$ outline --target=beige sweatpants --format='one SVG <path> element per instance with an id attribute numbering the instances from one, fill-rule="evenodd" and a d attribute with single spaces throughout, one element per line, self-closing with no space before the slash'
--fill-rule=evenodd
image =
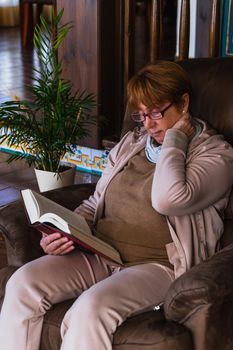
<path id="1" fill-rule="evenodd" d="M 108 350 L 112 349 L 112 338 L 117 327 L 129 316 L 151 309 L 156 305 L 163 301 L 165 293 L 174 279 L 173 271 L 160 265 L 153 263 L 138 265 L 115 271 L 105 263 L 105 261 L 97 256 L 86 254 L 82 252 L 77 252 L 64 256 L 54 256 L 48 255 L 27 264 L 17 270 L 7 283 L 6 293 L 0 317 L 0 350 L 39 350 L 40 338 L 44 314 L 54 304 L 70 298 L 76 298 L 75 302 L 65 315 L 61 328 L 62 342 L 61 350 Z"/>

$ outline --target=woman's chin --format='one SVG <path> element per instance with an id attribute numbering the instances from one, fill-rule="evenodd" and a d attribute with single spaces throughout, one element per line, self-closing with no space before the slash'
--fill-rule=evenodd
<path id="1" fill-rule="evenodd" d="M 151 136 L 158 144 L 162 144 L 164 139 L 164 135 L 163 137 L 162 133 L 157 133 L 159 134 L 151 134 Z"/>

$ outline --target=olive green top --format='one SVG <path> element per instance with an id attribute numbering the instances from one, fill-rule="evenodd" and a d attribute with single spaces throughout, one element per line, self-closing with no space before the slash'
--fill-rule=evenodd
<path id="1" fill-rule="evenodd" d="M 149 162 L 146 158 L 144 149 L 140 153 L 131 158 L 122 171 L 113 178 L 106 191 L 104 217 L 98 221 L 97 228 L 97 236 L 113 246 L 120 252 L 122 259 L 125 263 L 134 264 L 152 261 L 171 267 L 167 255 L 165 245 L 172 241 L 165 217 L 157 212 L 152 208 L 151 201 L 152 180 L 155 169 L 155 164 Z"/>

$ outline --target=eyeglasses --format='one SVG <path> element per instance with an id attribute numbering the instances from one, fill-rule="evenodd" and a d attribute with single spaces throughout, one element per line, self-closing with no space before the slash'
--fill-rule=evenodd
<path id="1" fill-rule="evenodd" d="M 158 120 L 163 118 L 164 117 L 164 113 L 174 104 L 172 103 L 169 104 L 169 105 L 162 110 L 157 112 L 153 112 L 153 111 L 147 113 L 139 112 L 135 112 L 131 114 L 131 119 L 136 122 L 144 122 L 146 118 L 147 117 L 148 117 L 152 120 Z"/>

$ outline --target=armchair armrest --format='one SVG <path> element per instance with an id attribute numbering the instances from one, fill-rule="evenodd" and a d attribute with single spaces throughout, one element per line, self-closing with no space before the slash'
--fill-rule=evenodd
<path id="1" fill-rule="evenodd" d="M 18 267 L 31 260 L 35 259 L 43 254 L 39 244 L 40 236 L 36 230 L 29 226 L 24 207 L 23 202 L 21 199 L 5 207 L 0 210 L 0 230 L 4 237 L 6 245 L 8 265 Z M 44 193 L 42 194 L 60 204 L 72 210 L 74 210 L 83 200 L 88 198 L 93 192 L 96 184 L 78 184 L 67 187 L 50 191 Z"/>
<path id="2" fill-rule="evenodd" d="M 199 264 L 177 279 L 170 288 L 167 294 L 164 309 L 166 318 L 181 323 L 191 330 L 195 346 L 195 349 L 202 350 L 216 350 L 214 349 L 228 350 L 233 348 L 233 330 L 232 326 L 233 318 L 233 275 L 232 271 L 233 263 L 233 243 L 206 261 Z"/>

